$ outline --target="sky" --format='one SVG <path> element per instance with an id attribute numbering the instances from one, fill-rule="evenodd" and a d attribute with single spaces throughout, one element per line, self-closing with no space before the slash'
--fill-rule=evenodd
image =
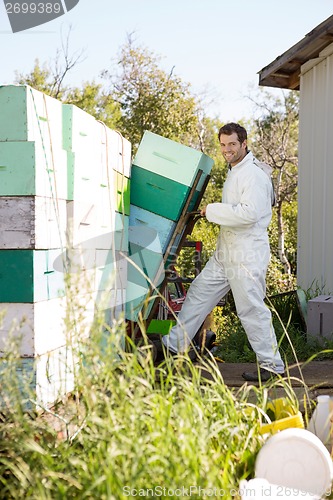
<path id="1" fill-rule="evenodd" d="M 53 60 L 71 26 L 70 41 L 70 53 L 84 52 L 84 58 L 68 76 L 65 83 L 78 86 L 84 81 L 100 81 L 100 72 L 110 67 L 117 58 L 120 48 L 126 41 L 128 34 L 134 33 L 136 43 L 147 48 L 162 58 L 159 65 L 168 72 L 173 68 L 174 73 L 184 81 L 190 83 L 193 94 L 206 94 L 205 106 L 207 114 L 223 121 L 250 119 L 254 108 L 247 96 L 258 88 L 258 72 L 295 44 L 314 28 L 333 14 L 333 0 L 163 0 L 80 0 L 76 7 L 64 15 L 44 25 L 17 33 L 12 33 L 4 3 L 0 0 L 0 84 L 14 83 L 15 71 L 25 74 L 32 70 L 36 57 L 41 63 Z M 271 89 L 273 93 L 282 92 Z"/>

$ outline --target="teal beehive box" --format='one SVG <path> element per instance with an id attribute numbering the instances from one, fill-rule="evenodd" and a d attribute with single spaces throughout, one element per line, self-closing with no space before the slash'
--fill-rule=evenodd
<path id="1" fill-rule="evenodd" d="M 196 189 L 201 190 L 206 176 L 209 175 L 213 165 L 213 160 L 209 157 L 201 152 L 194 149 L 151 132 L 146 131 L 143 136 L 133 162 L 136 166 L 167 178 L 177 183 L 187 186 L 192 186 L 199 170 L 203 170 L 203 174 Z"/>
<path id="2" fill-rule="evenodd" d="M 61 254 L 61 249 L 55 249 L 51 250 L 0 250 L 0 303 L 33 303 L 47 300 L 63 296 L 65 292 L 64 272 L 54 269 L 54 262 Z"/>
<path id="3" fill-rule="evenodd" d="M 0 141 L 36 141 L 42 143 L 45 150 L 49 149 L 52 142 L 52 149 L 55 150 L 62 147 L 62 104 L 61 102 L 34 89 L 26 85 L 6 85 L 0 87 Z"/>
<path id="4" fill-rule="evenodd" d="M 138 227 L 129 227 L 129 258 L 127 272 L 126 303 L 126 307 L 125 318 L 135 322 L 141 312 L 145 318 L 154 303 L 150 300 L 147 305 L 147 300 L 156 290 L 163 281 L 164 277 L 164 265 L 159 238 L 156 231 L 150 228 Z"/>
<path id="5" fill-rule="evenodd" d="M 164 218 L 156 214 L 143 209 L 134 205 L 131 205 L 130 210 L 130 214 L 129 218 L 130 226 L 138 226 L 144 228 L 148 227 L 156 231 L 161 245 L 163 255 L 171 238 L 176 226 L 175 222 L 169 219 Z"/>
<path id="6" fill-rule="evenodd" d="M 53 156 L 49 151 L 44 151 L 41 142 L 9 141 L 11 142 L 0 142 L 0 196 L 27 196 L 31 195 L 42 196 L 53 198 L 66 199 L 67 193 L 67 157 L 65 151 L 58 149 Z"/>
<path id="7" fill-rule="evenodd" d="M 130 196 L 130 200 L 131 204 L 176 222 L 179 218 L 190 191 L 190 187 L 140 167 L 133 165 L 132 170 Z"/>

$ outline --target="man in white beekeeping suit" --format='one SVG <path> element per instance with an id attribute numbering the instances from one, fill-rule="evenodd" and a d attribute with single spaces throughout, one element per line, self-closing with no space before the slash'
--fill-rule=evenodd
<path id="1" fill-rule="evenodd" d="M 247 131 L 237 123 L 228 123 L 219 130 L 218 136 L 222 153 L 229 166 L 227 177 L 223 188 L 222 203 L 210 203 L 200 213 L 211 222 L 219 224 L 221 228 L 215 252 L 202 271 L 191 284 L 177 322 L 168 335 L 163 337 L 163 345 L 173 353 L 181 353 L 186 351 L 199 328 L 220 299 L 231 289 L 238 314 L 253 350 L 256 354 L 259 367 L 259 371 L 242 373 L 243 379 L 250 381 L 266 381 L 277 374 L 284 375 L 284 365 L 278 349 L 270 311 L 264 303 L 266 285 L 265 279 L 270 257 L 270 252 L 267 228 L 271 220 L 273 187 L 269 176 L 260 168 L 259 163 L 247 147 Z"/>

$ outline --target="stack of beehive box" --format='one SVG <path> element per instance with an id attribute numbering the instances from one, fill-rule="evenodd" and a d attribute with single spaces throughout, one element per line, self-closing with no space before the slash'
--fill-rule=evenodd
<path id="1" fill-rule="evenodd" d="M 3 354 L 11 348 L 8 340 L 13 336 L 20 337 L 19 352 L 25 372 L 30 373 L 38 402 L 47 405 L 73 388 L 74 380 L 73 371 L 74 367 L 72 346 L 68 342 L 68 336 L 73 340 L 76 334 L 88 335 L 97 309 L 103 310 L 109 317 L 114 314 L 118 317 L 125 304 L 126 260 L 117 265 L 119 250 L 127 252 L 128 200 L 126 213 L 122 200 L 117 202 L 117 193 L 121 187 L 121 178 L 128 187 L 130 160 L 130 144 L 86 113 L 73 106 L 68 106 L 27 86 L 2 86 L 0 92 L 0 312 L 4 316 L 0 329 L 0 350 Z M 112 280 L 117 283 L 121 292 L 103 297 Z M 127 165 L 126 176 L 121 175 L 117 185 L 119 165 Z M 82 319 L 78 325 L 78 310 Z M 109 133 L 114 139 L 106 140 Z"/>
<path id="2" fill-rule="evenodd" d="M 100 178 L 101 191 L 100 220 L 100 232 L 101 236 L 96 246 L 97 289 L 98 293 L 96 301 L 100 309 L 105 310 L 106 322 L 113 318 L 118 318 L 124 311 L 126 300 L 127 272 L 128 258 L 128 241 L 130 198 L 131 152 L 131 144 L 118 132 L 99 124 L 101 136 L 101 160 L 102 172 Z M 111 189 L 104 189 L 108 185 Z"/>
<path id="3" fill-rule="evenodd" d="M 213 165 L 213 160 L 204 154 L 194 149 L 147 131 L 143 137 L 133 162 L 131 177 L 131 197 L 129 243 L 129 253 L 136 266 L 129 265 L 128 276 L 126 318 L 136 321 L 140 312 L 147 318 L 153 302 L 149 302 L 148 307 L 143 310 L 150 287 L 157 287 L 164 279 L 164 256 L 172 237 L 186 202 L 189 201 L 187 212 L 192 210 Z M 174 241 L 174 246 L 167 251 L 176 251 L 179 239 Z M 191 195 L 191 190 L 199 173 L 200 178 L 194 190 Z"/>
<path id="4" fill-rule="evenodd" d="M 64 249 L 66 238 L 67 157 L 62 145 L 62 107 L 61 103 L 27 87 L 5 86 L 0 88 L 0 213 L 1 234 L 0 265 L 1 270 L 0 307 L 4 315 L 1 327 L 0 349 L 4 353 L 12 347 L 8 343 L 12 331 L 20 339 L 18 350 L 24 361 L 25 371 L 31 375 L 32 381 L 39 389 L 38 397 L 43 401 L 54 397 L 58 386 L 64 393 L 72 384 L 72 373 L 67 362 L 69 355 L 66 348 L 66 340 L 63 322 L 66 308 L 64 273 L 54 269 L 53 262 Z M 50 378 L 55 386 L 48 385 L 46 368 L 47 364 Z"/>

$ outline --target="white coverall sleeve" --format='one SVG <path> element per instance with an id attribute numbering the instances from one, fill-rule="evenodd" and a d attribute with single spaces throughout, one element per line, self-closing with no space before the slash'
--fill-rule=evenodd
<path id="1" fill-rule="evenodd" d="M 253 175 L 239 184 L 239 201 L 234 203 L 227 203 L 222 201 L 222 203 L 212 203 L 207 205 L 206 210 L 206 217 L 209 222 L 213 222 L 222 226 L 232 227 L 236 227 L 254 224 L 262 217 L 268 214 L 268 203 L 270 199 L 268 182 L 261 175 L 255 176 Z"/>

